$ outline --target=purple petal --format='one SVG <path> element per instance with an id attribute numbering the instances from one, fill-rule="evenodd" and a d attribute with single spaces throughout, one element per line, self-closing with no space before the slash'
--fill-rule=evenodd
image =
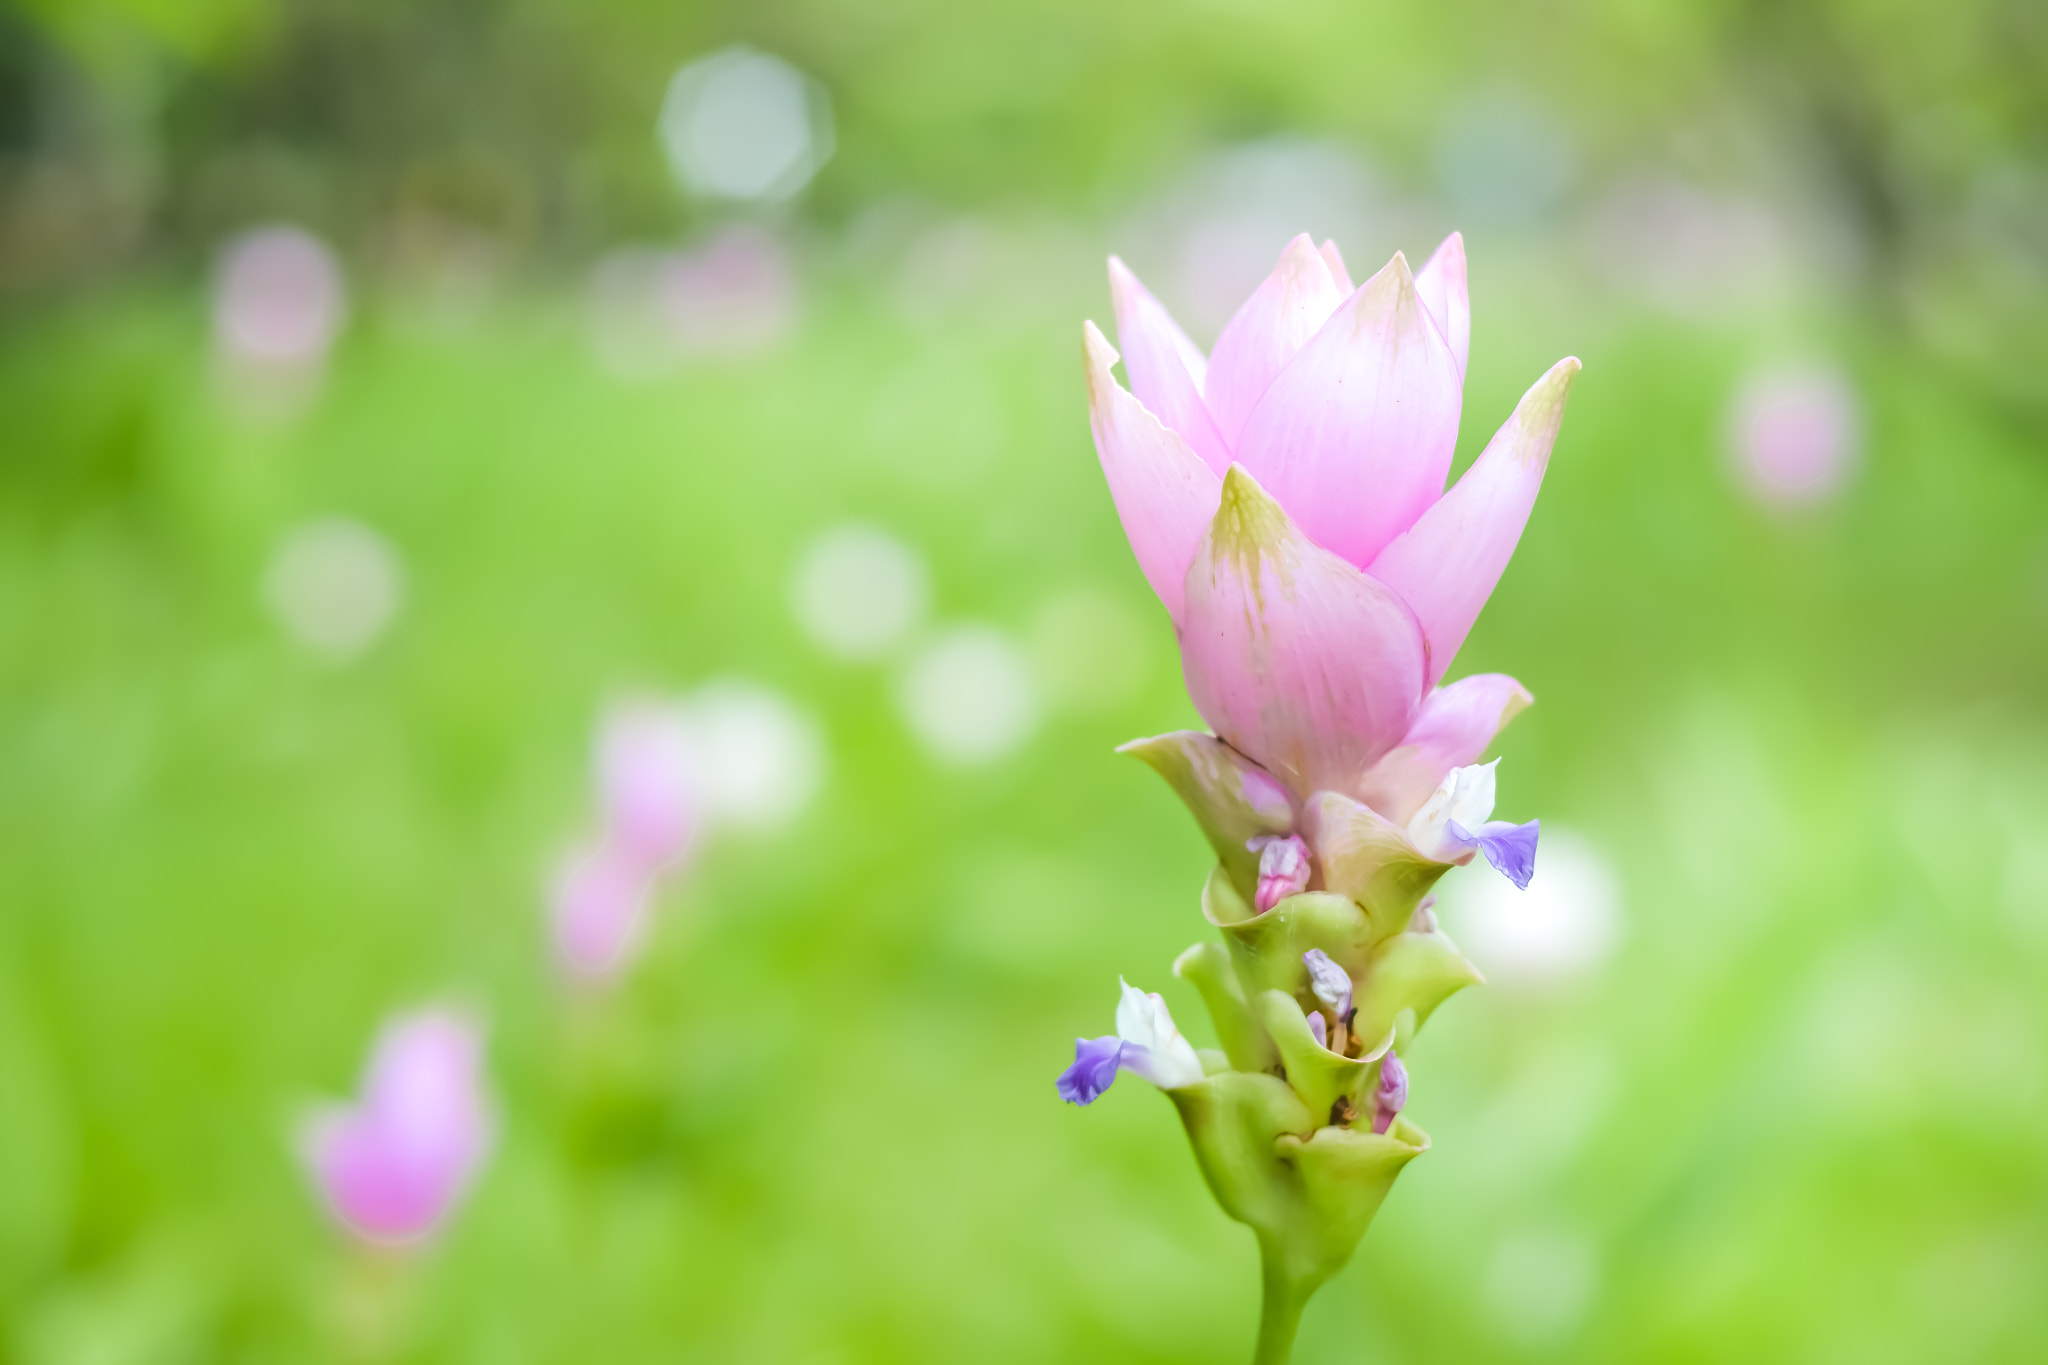
<path id="1" fill-rule="evenodd" d="M 1541 820 L 1532 820 L 1520 825 L 1504 821 L 1488 821 L 1475 833 L 1467 831 L 1455 821 L 1449 822 L 1447 829 L 1452 839 L 1468 848 L 1476 846 L 1493 866 L 1521 889 L 1525 889 L 1533 876 Z"/>
<path id="2" fill-rule="evenodd" d="M 1184 675 L 1195 707 L 1221 738 L 1301 795 L 1325 789 L 1351 791 L 1365 772 L 1405 734 L 1423 692 L 1424 652 L 1416 621 L 1394 592 L 1310 541 L 1241 466 L 1231 467 L 1216 515 L 1186 577 L 1185 613 L 1180 622 Z"/>
<path id="3" fill-rule="evenodd" d="M 1289 512 L 1310 539 L 1362 569 L 1441 497 L 1455 446 L 1461 406 L 1461 378 L 1448 344 L 1419 300 L 1405 260 L 1397 253 L 1390 264 L 1354 292 L 1276 377 L 1244 424 L 1236 445 L 1236 457 Z"/>
<path id="4" fill-rule="evenodd" d="M 1077 1038 L 1074 1062 L 1058 1077 L 1057 1087 L 1060 1097 L 1067 1102 L 1082 1106 L 1089 1105 L 1114 1082 L 1126 1045 L 1115 1034 L 1091 1040 Z"/>
<path id="5" fill-rule="evenodd" d="M 1307 1017 L 1309 1030 L 1318 1046 L 1327 1048 L 1328 1044 L 1327 1026 L 1320 1011 L 1311 1011 Z"/>
<path id="6" fill-rule="evenodd" d="M 1572 379 L 1582 366 L 1570 356 L 1554 365 L 1522 398 L 1515 411 L 1464 475 L 1370 562 L 1370 573 L 1397 591 L 1414 610 L 1429 640 L 1431 684 L 1445 674 L 1511 557 L 1535 501 L 1559 427 Z"/>
<path id="7" fill-rule="evenodd" d="M 1182 618 L 1185 578 L 1218 504 L 1220 480 L 1187 443 L 1118 384 L 1110 371 L 1118 355 L 1092 322 L 1084 324 L 1084 347 L 1089 389 L 1091 426 L 1101 465 L 1129 542 L 1143 574 L 1177 623 Z"/>
<path id="8" fill-rule="evenodd" d="M 1220 478 L 1230 463 L 1229 449 L 1219 432 L 1201 391 L 1208 362 L 1166 311 L 1117 257 L 1109 259 L 1109 273 L 1122 357 L 1132 394 L 1167 426 L 1181 436 Z"/>

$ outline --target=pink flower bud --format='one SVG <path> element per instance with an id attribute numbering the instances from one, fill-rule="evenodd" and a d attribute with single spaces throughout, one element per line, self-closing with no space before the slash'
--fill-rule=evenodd
<path id="1" fill-rule="evenodd" d="M 446 1010 L 432 1010 L 394 1019 L 381 1032 L 357 1103 L 316 1113 L 307 1127 L 305 1158 L 329 1206 L 343 1225 L 370 1242 L 401 1243 L 423 1238 L 444 1219 L 480 1165 L 490 1143 L 490 1124 L 480 1083 L 482 1041 L 479 1027 L 463 1016 Z"/>
<path id="2" fill-rule="evenodd" d="M 1274 836 L 1256 836 L 1247 841 L 1247 848 L 1260 856 L 1255 908 L 1258 913 L 1268 912 L 1283 899 L 1306 889 L 1311 876 L 1311 864 L 1307 845 L 1298 835 Z"/>

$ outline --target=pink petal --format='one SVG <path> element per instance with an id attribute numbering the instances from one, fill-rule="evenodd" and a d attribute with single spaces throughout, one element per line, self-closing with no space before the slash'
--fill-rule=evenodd
<path id="1" fill-rule="evenodd" d="M 639 862 L 609 845 L 572 854 L 559 872 L 554 885 L 551 904 L 555 946 L 566 965 L 580 975 L 597 978 L 610 976 L 626 963 L 641 933 L 652 888 L 650 875 Z"/>
<path id="2" fill-rule="evenodd" d="M 481 1038 L 475 1026 L 456 1013 L 431 1011 L 395 1020 L 380 1036 L 360 1104 L 316 1116 L 308 1131 L 306 1153 L 309 1166 L 335 1214 L 358 1234 L 375 1241 L 404 1241 L 422 1236 L 444 1217 L 468 1183 L 489 1144 L 489 1124 L 479 1081 Z"/>
<path id="3" fill-rule="evenodd" d="M 1466 258 L 1461 233 L 1453 232 L 1439 246 L 1415 277 L 1416 289 L 1430 315 L 1449 344 L 1461 377 L 1467 370 L 1470 333 L 1470 312 Z"/>
<path id="4" fill-rule="evenodd" d="M 609 831 L 622 853 L 648 871 L 676 860 L 688 850 L 696 831 L 698 811 L 693 762 L 687 730 L 675 709 L 653 701 L 639 700 L 614 705 L 601 720 L 595 754 L 598 788 Z"/>
<path id="5" fill-rule="evenodd" d="M 1308 540 L 1241 466 L 1226 474 L 1216 517 L 1187 576 L 1186 608 L 1181 627 L 1184 675 L 1195 707 L 1223 739 L 1302 795 L 1324 788 L 1351 792 L 1365 771 L 1404 735 L 1423 689 L 1425 647 L 1417 624 L 1396 593 Z"/>
<path id="6" fill-rule="evenodd" d="M 449 1011 L 433 1010 L 405 1016 L 388 1025 L 381 1034 L 364 1087 L 364 1104 L 382 1126 L 415 1146 L 467 1151 L 479 1143 L 484 1122 L 479 1080 L 482 1046 L 481 1030 L 464 1016 Z"/>
<path id="7" fill-rule="evenodd" d="M 1228 448 L 1218 431 L 1201 392 L 1208 362 L 1166 311 L 1116 256 L 1109 257 L 1109 274 L 1123 360 L 1133 395 L 1198 453 L 1220 479 L 1230 461 Z"/>
<path id="8" fill-rule="evenodd" d="M 1462 381 L 1449 348 L 1422 306 L 1404 258 L 1397 252 L 1390 264 L 1355 292 L 1275 380 L 1247 422 L 1237 446 L 1239 460 L 1293 516 L 1315 543 L 1362 567 L 1441 495 L 1457 437 Z"/>
<path id="9" fill-rule="evenodd" d="M 1518 681 L 1502 673 L 1470 676 L 1431 693 L 1422 703 L 1400 745 L 1381 758 L 1363 780 L 1359 792 L 1365 803 L 1394 823 L 1405 826 L 1451 770 L 1477 762 L 1499 730 L 1534 699 Z"/>
<path id="10" fill-rule="evenodd" d="M 1186 573 L 1217 505 L 1221 480 L 1179 436 L 1169 429 L 1116 382 L 1110 370 L 1119 357 L 1092 322 L 1084 323 L 1084 358 L 1089 386 L 1091 427 L 1107 483 L 1135 557 L 1147 579 L 1177 623 L 1181 617 Z"/>
<path id="11" fill-rule="evenodd" d="M 1290 241 L 1275 270 L 1227 324 L 1212 351 L 1205 391 L 1211 413 L 1225 442 L 1235 449 L 1245 425 L 1271 384 L 1301 348 L 1320 330 L 1345 298 L 1325 259 L 1305 233 Z"/>
<path id="12" fill-rule="evenodd" d="M 1341 294 L 1347 296 L 1354 291 L 1354 287 L 1337 246 L 1333 240 L 1325 240 L 1318 250 L 1330 271 L 1333 281 Z"/>
<path id="13" fill-rule="evenodd" d="M 445 1163 L 423 1162 L 405 1157 L 371 1121 L 354 1112 L 334 1115 L 314 1131 L 309 1158 L 316 1178 L 335 1216 L 359 1235 L 377 1243 L 415 1240 L 432 1230 L 450 1208 L 459 1189 L 461 1173 Z"/>
<path id="14" fill-rule="evenodd" d="M 1371 572 L 1398 592 L 1414 610 L 1430 641 L 1431 685 L 1448 669 L 1511 556 L 1535 500 L 1559 427 L 1570 386 L 1582 364 L 1570 356 L 1554 365 L 1522 398 L 1515 411 L 1459 482 L 1372 562 Z"/>

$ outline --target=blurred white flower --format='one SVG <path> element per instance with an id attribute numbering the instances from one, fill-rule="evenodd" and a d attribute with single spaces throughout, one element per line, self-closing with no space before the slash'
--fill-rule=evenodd
<path id="1" fill-rule="evenodd" d="M 876 526 L 849 522 L 823 532 L 804 550 L 791 586 L 791 604 L 799 625 L 814 642 L 833 655 L 850 660 L 869 660 L 883 656 L 906 639 L 921 623 L 930 600 L 928 569 L 917 551 Z"/>
<path id="2" fill-rule="evenodd" d="M 386 628 L 401 604 L 404 572 L 397 552 L 382 536 L 357 521 L 330 516 L 302 525 L 289 532 L 274 554 L 263 578 L 263 597 L 284 628 L 304 646 L 336 660 L 350 659 L 366 650 Z"/>
<path id="3" fill-rule="evenodd" d="M 1757 371 L 1743 379 L 1730 407 L 1728 437 L 1731 454 L 1743 486 L 1760 502 L 1776 508 L 1795 508 L 1825 502 L 1840 492 L 1854 472 L 1858 461 L 1861 422 L 1856 395 L 1846 376 L 1831 367 L 1808 367 Z"/>
<path id="4" fill-rule="evenodd" d="M 797 69 L 775 57 L 737 45 L 685 66 L 672 77 L 658 120 L 659 135 L 671 167 L 686 189 L 710 199 L 780 201 L 798 192 L 833 153 L 834 141 L 829 101 L 823 89 Z"/>
<path id="5" fill-rule="evenodd" d="M 1488 979 L 1503 985 L 1547 986 L 1582 977 L 1602 966 L 1612 953 L 1621 925 L 1622 905 L 1619 879 L 1609 863 L 1584 837 L 1546 822 L 1541 832 L 1534 876 L 1524 891 L 1503 877 L 1466 875 L 1447 878 L 1443 886 L 1439 920 Z"/>
<path id="6" fill-rule="evenodd" d="M 216 344 L 232 359 L 259 367 L 318 368 L 345 319 L 345 290 L 341 269 L 332 251 L 321 240 L 296 227 L 275 226 L 253 230 L 231 240 L 218 257 L 214 282 L 213 322 Z"/>
<path id="7" fill-rule="evenodd" d="M 953 627 L 924 646 L 901 679 L 899 702 L 912 732 L 934 756 L 945 762 L 968 765 L 1000 759 L 1018 749 L 1037 728 L 1039 708 L 1026 658 L 1004 633 L 987 625 L 962 625 Z"/>
<path id="8" fill-rule="evenodd" d="M 1599 1289 L 1600 1269 L 1595 1247 L 1583 1233 L 1564 1227 L 1539 1226 L 1513 1230 L 1501 1240 L 1489 1261 L 1484 1282 L 1487 1307 L 1501 1336 L 1524 1345 L 1539 1346 L 1560 1342 L 1580 1326 Z"/>
<path id="9" fill-rule="evenodd" d="M 761 830 L 787 822 L 812 801 L 823 784 L 827 765 L 825 740 L 818 722 L 775 691 L 740 679 L 721 679 L 706 684 L 680 701 L 680 715 L 688 736 L 702 808 L 710 822 Z"/>

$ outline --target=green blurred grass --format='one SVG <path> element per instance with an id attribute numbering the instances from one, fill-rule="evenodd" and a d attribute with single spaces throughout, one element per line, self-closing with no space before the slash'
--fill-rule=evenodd
<path id="1" fill-rule="evenodd" d="M 456 334 L 411 325 L 399 300 L 370 300 L 314 413 L 288 429 L 238 426 L 212 397 L 196 301 L 147 288 L 52 310 L 0 337 L 0 406 L 11 428 L 0 473 L 0 904 L 0 1353 L 23 1360 L 1240 1360 L 1255 1316 L 1254 1250 L 1204 1192 L 1169 1107 L 1133 1083 L 1082 1113 L 1052 1095 L 1071 1037 L 1106 1026 L 1118 972 L 1163 992 L 1199 1036 L 1200 1009 L 1167 968 L 1200 933 L 1201 840 L 1157 779 L 1108 752 L 1119 740 L 1191 723 L 1166 624 L 1129 559 L 1089 447 L 1068 298 L 1106 314 L 1092 281 L 1061 282 L 1037 310 L 910 324 L 867 282 L 822 271 L 802 333 L 770 355 L 628 386 L 595 365 L 573 308 L 544 294 L 509 298 Z M 1439 1014 L 1414 1056 L 1414 1116 L 1435 1135 L 1351 1267 L 1310 1309 L 1300 1360 L 2036 1359 L 2047 1346 L 2048 1091 L 2044 511 L 2040 452 L 1867 329 L 1835 336 L 1869 402 L 1868 467 L 1840 506 L 1786 522 L 1747 506 L 1721 469 L 1721 405 L 1759 337 L 1688 330 L 1557 301 L 1486 268 L 1461 452 L 1468 460 L 1542 367 L 1569 349 L 1588 362 L 1530 533 L 1455 671 L 1511 670 L 1540 698 L 1504 739 L 1506 808 L 1591 835 L 1623 874 L 1627 932 L 1604 973 L 1560 992 L 1473 991 Z M 545 957 L 537 887 L 558 841 L 584 820 L 587 728 L 608 690 L 740 672 L 786 690 L 824 719 L 834 767 L 822 799 L 788 835 L 719 845 L 667 906 L 645 962 L 609 997 L 565 992 Z M 801 639 L 783 601 L 792 557 L 816 530 L 849 516 L 882 523 L 931 557 L 939 615 L 1024 631 L 1047 601 L 1081 587 L 1129 611 L 1141 685 L 1106 710 L 1059 714 L 1021 756 L 978 772 L 935 768 L 898 720 L 888 671 L 830 664 Z M 501 1150 L 444 1244 L 405 1267 L 365 1262 L 327 1228 L 290 1155 L 294 1105 L 348 1087 L 384 1011 L 452 991 L 488 1013 Z M 285 527 L 333 511 L 379 527 L 405 556 L 410 596 L 390 636 L 352 667 L 316 665 L 276 632 L 255 583 Z M 1590 1245 L 1596 1283 L 1582 1320 L 1503 1321 L 1489 1279 L 1505 1241 Z"/>

